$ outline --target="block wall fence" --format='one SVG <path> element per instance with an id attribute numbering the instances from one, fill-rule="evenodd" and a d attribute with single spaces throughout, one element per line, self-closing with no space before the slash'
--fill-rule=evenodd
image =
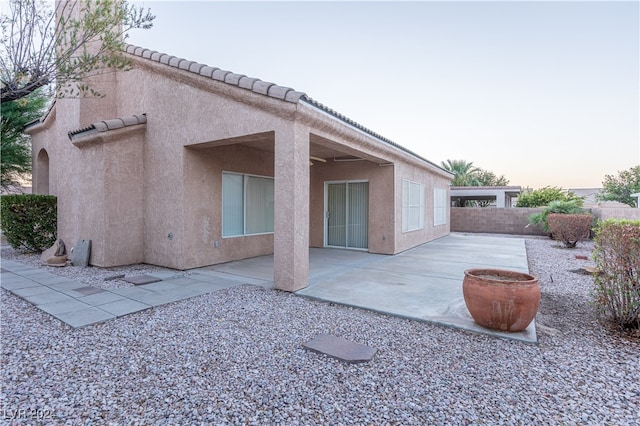
<path id="1" fill-rule="evenodd" d="M 545 235 L 537 226 L 527 226 L 529 216 L 544 210 L 540 208 L 502 208 L 488 207 L 484 208 L 464 207 L 451 207 L 451 232 L 488 233 L 524 235 Z M 640 220 L 640 209 L 634 208 L 590 208 L 591 213 L 599 219 L 603 220 L 610 219 L 623 219 Z"/>

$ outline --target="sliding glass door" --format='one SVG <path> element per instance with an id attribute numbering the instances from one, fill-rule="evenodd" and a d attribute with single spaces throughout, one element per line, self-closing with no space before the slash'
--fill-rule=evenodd
<path id="1" fill-rule="evenodd" d="M 329 182 L 325 184 L 325 241 L 327 246 L 362 249 L 368 249 L 368 207 L 369 199 L 368 182 L 346 182 Z"/>

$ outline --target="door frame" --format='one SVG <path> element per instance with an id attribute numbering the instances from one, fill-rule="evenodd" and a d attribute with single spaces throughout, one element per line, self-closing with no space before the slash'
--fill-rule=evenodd
<path id="1" fill-rule="evenodd" d="M 323 222 L 323 247 L 330 248 L 336 248 L 363 251 L 369 251 L 368 245 L 367 243 L 367 248 L 362 248 L 343 246 L 334 246 L 328 244 L 328 186 L 331 184 L 346 184 L 347 192 L 348 193 L 348 184 L 353 183 L 369 183 L 369 179 L 354 179 L 350 180 L 340 180 L 324 181 L 324 199 Z M 370 195 L 370 188 L 367 184 L 368 200 Z M 346 204 L 347 212 L 348 210 L 348 194 L 347 197 Z M 367 206 L 367 213 L 369 210 L 369 206 Z M 367 222 L 369 222 L 369 217 L 367 217 Z"/>

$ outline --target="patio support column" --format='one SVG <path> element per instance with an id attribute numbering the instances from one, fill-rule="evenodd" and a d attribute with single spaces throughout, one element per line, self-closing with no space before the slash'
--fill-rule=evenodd
<path id="1" fill-rule="evenodd" d="M 308 132 L 293 122 L 289 127 L 275 132 L 275 170 L 274 195 L 275 201 L 274 234 L 274 285 L 276 289 L 292 292 L 307 287 L 309 270 L 309 136 Z"/>

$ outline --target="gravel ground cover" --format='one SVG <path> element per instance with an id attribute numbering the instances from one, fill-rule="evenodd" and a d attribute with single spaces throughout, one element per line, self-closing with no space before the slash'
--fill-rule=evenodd
<path id="1" fill-rule="evenodd" d="M 531 273 L 541 278 L 542 300 L 537 320 L 539 345 L 532 345 L 305 299 L 288 293 L 248 285 L 225 290 L 80 329 L 73 329 L 4 290 L 1 295 L 2 357 L 1 422 L 12 424 L 217 424 L 400 424 L 404 425 L 495 424 L 639 425 L 640 421 L 640 341 L 618 334 L 600 322 L 591 303 L 592 276 L 581 274 L 579 269 L 594 263 L 575 256 L 590 256 L 593 242 L 582 242 L 571 251 L 548 239 L 529 238 L 526 243 Z M 301 345 L 321 333 L 328 333 L 379 349 L 369 363 L 349 364 L 303 349 Z M 45 268 L 54 273 L 69 274 L 85 283 L 102 287 L 127 285 L 119 279 L 104 279 L 119 274 L 139 274 L 154 266 L 141 265 L 125 268 Z M 37 265 L 38 257 L 3 249 L 2 257 Z"/>

